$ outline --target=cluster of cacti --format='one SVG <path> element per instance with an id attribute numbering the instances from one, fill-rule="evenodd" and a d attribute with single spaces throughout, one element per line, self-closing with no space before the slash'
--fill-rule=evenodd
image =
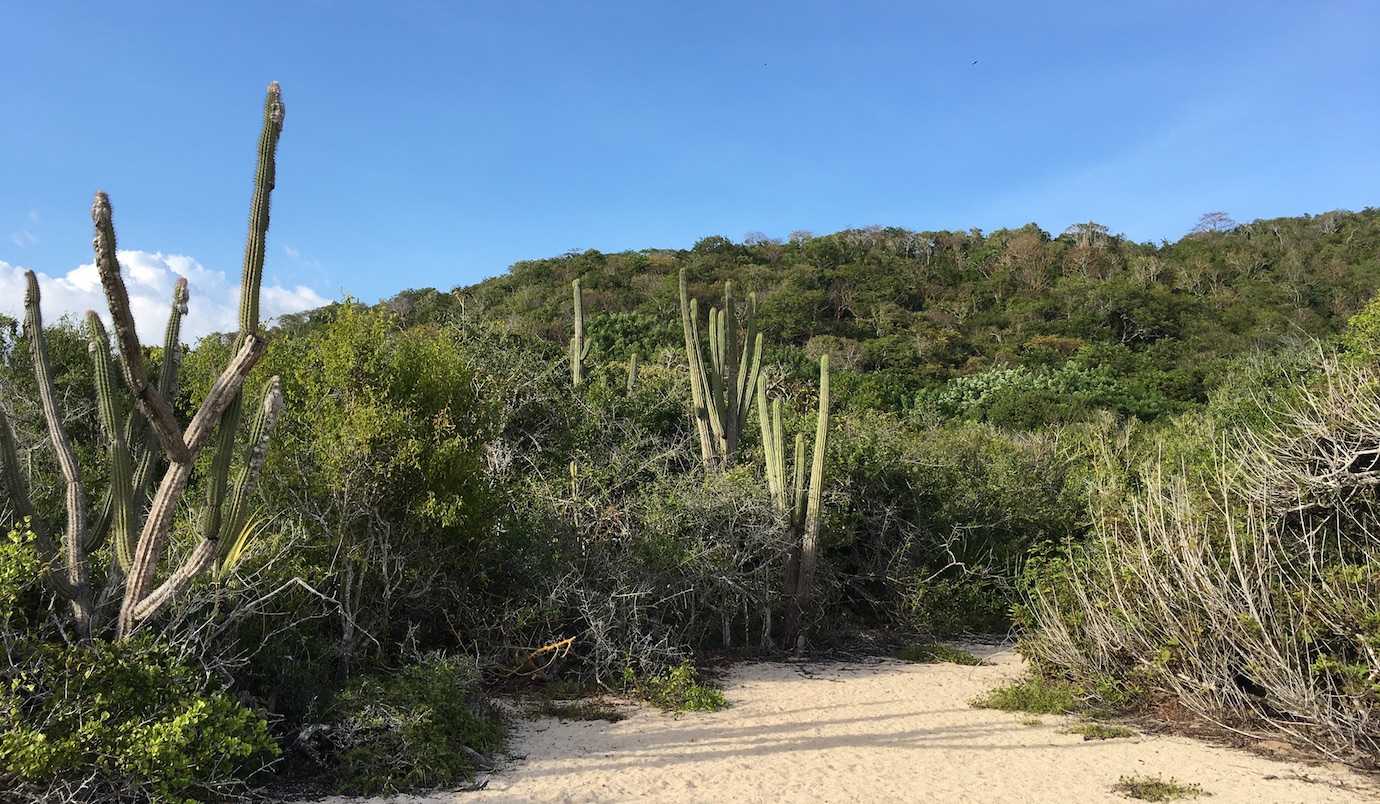
<path id="1" fill-rule="evenodd" d="M 820 357 L 820 382 L 816 431 L 807 497 L 804 460 L 805 446 L 803 434 L 795 434 L 793 472 L 788 476 L 780 399 L 774 400 L 769 411 L 764 383 L 757 388 L 759 423 L 764 451 L 768 488 L 776 508 L 787 519 L 793 544 L 786 564 L 784 586 L 787 602 L 787 615 L 783 641 L 787 648 L 803 649 L 802 617 L 812 595 L 817 554 L 825 454 L 827 449 L 829 410 L 829 379 L 828 354 Z"/>
<path id="2" fill-rule="evenodd" d="M 702 460 L 706 468 L 722 468 L 731 464 L 759 382 L 763 339 L 755 329 L 756 295 L 750 294 L 745 320 L 746 335 L 740 340 L 731 280 L 725 284 L 724 308 L 710 308 L 708 326 L 709 362 L 707 366 L 701 350 L 697 300 L 688 297 L 686 273 L 682 268 L 679 277 L 679 292 L 684 341 L 689 368 L 694 422 L 701 449 Z"/>
<path id="3" fill-rule="evenodd" d="M 573 295 L 573 320 L 574 332 L 570 341 L 568 349 L 572 381 L 572 387 L 579 387 L 583 381 L 583 363 L 589 354 L 591 343 L 584 339 L 584 320 L 581 282 L 578 278 L 572 281 Z"/>
<path id="4" fill-rule="evenodd" d="M 89 528 L 80 472 L 66 432 L 47 353 L 36 276 L 28 272 L 25 324 L 47 429 L 66 485 L 66 530 L 59 550 L 47 523 L 30 520 L 40 548 L 49 554 L 53 589 L 72 604 L 75 628 L 82 640 L 91 637 L 94 616 L 87 558 L 108 536 L 113 537 L 114 575 L 125 583 L 115 635 L 125 637 L 184 589 L 189 581 L 213 565 L 223 566 L 247 526 L 249 496 L 262 464 L 283 399 L 276 377 L 270 380 L 249 434 L 247 453 L 233 488 L 229 488 L 229 472 L 239 433 L 241 386 L 266 347 L 258 331 L 258 310 L 277 143 L 284 116 L 279 86 L 274 83 L 267 93 L 241 287 L 240 328 L 231 360 L 218 377 L 185 429 L 172 412 L 180 357 L 180 322 L 188 301 L 185 280 L 176 285 L 157 385 L 150 382 L 118 261 L 112 212 L 107 195 L 97 192 L 92 209 L 95 261 L 107 300 L 118 347 L 113 355 L 110 339 L 98 315 L 88 311 L 86 325 L 95 376 L 99 413 L 110 461 L 110 484 L 99 516 Z M 186 560 L 155 587 L 156 572 L 172 530 L 173 520 L 199 453 L 219 431 L 207 486 L 208 502 L 202 518 L 202 539 Z M 0 459 L 6 488 L 20 517 L 34 515 L 8 421 L 0 413 Z M 163 478 L 150 500 L 149 486 L 159 451 L 168 463 Z M 123 385 L 133 397 L 134 409 L 126 416 L 116 388 Z"/>

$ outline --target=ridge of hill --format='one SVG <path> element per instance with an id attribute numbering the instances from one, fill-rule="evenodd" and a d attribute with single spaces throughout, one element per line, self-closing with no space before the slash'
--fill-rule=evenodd
<path id="1" fill-rule="evenodd" d="M 693 295 L 713 304 L 725 279 L 759 298 L 758 322 L 767 339 L 769 359 L 804 381 L 813 373 L 812 360 L 827 350 L 837 371 L 840 402 L 846 407 L 897 409 L 931 404 L 944 414 L 992 419 L 1003 388 L 1019 386 L 1024 406 L 1032 390 L 1043 391 L 1053 409 L 1036 411 L 1032 425 L 1074 417 L 1090 406 L 1150 418 L 1202 402 L 1237 358 L 1332 337 L 1380 286 L 1380 208 L 1235 223 L 1220 218 L 1173 243 L 1135 243 L 1089 221 L 1054 237 L 1033 224 L 989 233 L 871 227 L 818 236 L 798 231 L 784 241 L 750 235 L 738 244 L 720 236 L 705 237 L 686 250 L 648 249 L 610 254 L 592 250 L 515 263 L 506 274 L 451 291 L 409 290 L 383 303 L 412 323 L 458 312 L 503 322 L 510 330 L 563 346 L 570 333 L 570 280 L 581 278 L 593 360 L 623 360 L 636 351 L 646 358 L 680 343 L 676 276 L 687 268 Z"/>

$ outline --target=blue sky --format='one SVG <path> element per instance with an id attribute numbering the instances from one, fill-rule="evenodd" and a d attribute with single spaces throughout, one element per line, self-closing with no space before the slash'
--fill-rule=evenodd
<path id="1" fill-rule="evenodd" d="M 282 295 L 282 309 L 347 293 L 370 301 L 407 287 L 463 285 L 502 272 L 512 261 L 588 248 L 686 247 L 708 234 L 823 232 L 869 224 L 989 230 L 1033 221 L 1056 233 L 1072 222 L 1094 219 L 1139 240 L 1176 239 L 1205 211 L 1223 209 L 1240 220 L 1375 205 L 1380 196 L 1380 5 L 1374 2 L 1186 3 L 641 3 L 9 3 L 0 12 L 0 89 L 6 120 L 0 127 L 0 268 L 30 267 L 57 281 L 90 260 L 89 200 L 96 188 L 111 192 L 122 246 L 150 275 L 202 270 L 209 303 L 237 282 L 262 89 L 269 79 L 282 82 L 287 106 L 267 279 Z M 59 308 L 83 301 L 79 273 L 49 294 Z M 0 313 L 18 302 L 0 273 Z"/>

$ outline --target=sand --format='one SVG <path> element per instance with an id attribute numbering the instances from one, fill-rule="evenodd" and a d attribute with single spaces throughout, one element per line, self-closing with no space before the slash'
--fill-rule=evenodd
<path id="1" fill-rule="evenodd" d="M 1007 648 L 967 647 L 992 661 L 991 666 L 923 665 L 884 660 L 855 663 L 758 663 L 736 666 L 722 681 L 732 707 L 720 712 L 675 716 L 628 704 L 623 722 L 565 722 L 549 719 L 518 721 L 510 762 L 488 777 L 485 790 L 388 799 L 397 802 L 850 802 L 1128 802 L 1110 788 L 1124 775 L 1158 775 L 1201 785 L 1210 804 L 1281 802 L 1380 802 L 1380 791 L 1369 778 L 1340 766 L 1278 761 L 1254 753 L 1173 736 L 1146 736 L 1095 742 L 1061 732 L 1074 718 L 1043 716 L 1033 725 L 1030 716 L 972 708 L 967 703 L 975 696 L 1021 673 L 1021 660 Z"/>

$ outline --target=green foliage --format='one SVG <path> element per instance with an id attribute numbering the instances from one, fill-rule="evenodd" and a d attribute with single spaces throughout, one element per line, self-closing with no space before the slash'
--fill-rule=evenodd
<path id="1" fill-rule="evenodd" d="M 1121 777 L 1112 789 L 1133 799 L 1155 802 L 1162 802 L 1191 799 L 1209 795 L 1201 786 L 1195 783 L 1182 783 L 1172 778 L 1167 780 L 1159 776 L 1133 775 Z"/>
<path id="2" fill-rule="evenodd" d="M 1375 296 L 1365 306 L 1348 320 L 1346 328 L 1341 337 L 1341 345 L 1352 360 L 1374 362 L 1380 361 L 1380 296 Z"/>
<path id="3" fill-rule="evenodd" d="M 450 786 L 472 777 L 482 756 L 502 748 L 506 727 L 495 711 L 482 702 L 478 692 L 478 677 L 472 665 L 461 659 L 432 654 L 396 671 L 356 677 L 337 695 L 330 712 L 334 741 L 339 752 L 332 772 L 340 792 L 363 795 Z"/>
<path id="4" fill-rule="evenodd" d="M 1047 389 L 1031 389 L 1041 410 L 1024 415 L 1016 402 L 1005 402 L 997 413 L 1021 425 L 1081 419 L 1088 409 L 1109 409 L 1151 419 L 1201 403 L 1221 377 L 1221 359 L 1284 346 L 1300 336 L 1329 337 L 1373 294 L 1380 278 L 1380 210 L 1253 221 L 1227 232 L 1157 245 L 1134 243 L 1093 225 L 1055 237 L 1031 225 L 1017 229 L 927 232 L 871 227 L 780 243 L 762 239 L 737 245 L 721 237 L 706 237 L 689 250 L 604 254 L 593 251 L 519 263 L 507 274 L 465 289 L 490 316 L 511 322 L 525 332 L 563 342 L 568 336 L 563 310 L 571 280 L 579 276 L 589 290 L 592 322 L 611 314 L 640 316 L 651 325 L 639 328 L 640 352 L 678 345 L 678 333 L 655 324 L 669 320 L 677 271 L 690 270 L 698 298 L 729 278 L 760 297 L 758 323 L 767 340 L 783 349 L 830 351 L 838 373 L 839 410 L 909 408 L 918 390 L 999 367 L 1057 370 L 1072 359 L 1093 377 L 1063 377 L 1058 382 L 1093 382 L 1076 400 L 1060 400 Z M 1110 389 L 1102 369 L 1112 367 Z"/>
<path id="5" fill-rule="evenodd" d="M 34 623 L 38 613 L 39 596 L 38 592 L 45 569 L 43 560 L 34 544 L 36 537 L 29 528 L 26 520 L 19 528 L 11 529 L 0 541 L 0 633 L 11 632 L 21 632 Z"/>
<path id="6" fill-rule="evenodd" d="M 716 711 L 727 707 L 728 703 L 722 692 L 701 682 L 694 666 L 687 661 L 663 672 L 640 677 L 630 668 L 625 668 L 623 685 L 655 706 L 670 712 L 680 713 L 694 711 Z"/>
<path id="7" fill-rule="evenodd" d="M 0 672 L 0 709 L 4 714 L 0 743 L 0 783 L 12 789 L 55 792 L 87 783 L 110 799 L 145 796 L 155 801 L 181 801 L 229 792 L 240 786 L 245 776 L 279 753 L 262 716 L 236 702 L 228 693 L 209 686 L 203 675 L 182 661 L 168 646 L 142 639 L 116 643 L 98 641 L 82 647 L 22 642 L 14 647 L 9 666 Z"/>
<path id="8" fill-rule="evenodd" d="M 979 666 L 989 664 L 980 658 L 965 650 L 941 643 L 915 643 L 904 646 L 898 653 L 897 657 L 904 661 L 918 663 L 946 663 L 973 666 Z"/>
<path id="9" fill-rule="evenodd" d="M 929 578 L 917 578 L 899 602 L 902 614 L 907 625 L 937 636 L 956 636 L 966 633 L 990 634 L 1003 632 L 1009 627 L 1010 591 L 1003 587 L 1001 577 L 979 578 L 957 575 L 953 577 Z"/>
<path id="10" fill-rule="evenodd" d="M 972 705 L 979 708 L 1052 715 L 1073 713 L 1083 708 L 1075 688 L 1068 683 L 1046 677 L 1031 675 L 1007 685 L 996 688 L 973 700 Z"/>

